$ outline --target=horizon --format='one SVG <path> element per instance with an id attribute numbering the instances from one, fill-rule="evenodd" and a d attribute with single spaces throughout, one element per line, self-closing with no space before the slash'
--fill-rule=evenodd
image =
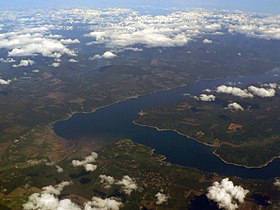
<path id="1" fill-rule="evenodd" d="M 152 0 L 142 0 L 144 1 L 136 0 L 127 1 L 123 0 L 108 0 L 93 2 L 89 0 L 79 0 L 81 1 L 70 0 L 66 1 L 66 0 L 57 1 L 53 0 L 48 1 L 36 0 L 15 0 L 11 2 L 1 2 L 0 5 L 1 10 L 17 10 L 40 9 L 62 9 L 83 8 L 87 8 L 91 9 L 98 8 L 126 8 L 139 9 L 143 8 L 156 9 L 175 9 L 173 10 L 197 9 L 199 8 L 211 10 L 239 10 L 245 12 L 253 13 L 272 14 L 279 14 L 280 8 L 280 4 L 275 0 L 262 1 L 260 0 L 249 0 L 245 1 L 239 0 L 235 1 L 215 0 L 186 0 Z"/>

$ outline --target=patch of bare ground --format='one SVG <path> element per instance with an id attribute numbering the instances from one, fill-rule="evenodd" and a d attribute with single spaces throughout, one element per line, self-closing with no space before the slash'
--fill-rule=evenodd
<path id="1" fill-rule="evenodd" d="M 236 133 L 242 131 L 243 127 L 242 125 L 235 123 L 230 123 L 229 127 L 228 125 L 228 129 L 227 133 Z"/>
<path id="2" fill-rule="evenodd" d="M 194 118 L 185 118 L 180 122 L 183 124 L 194 126 L 198 126 L 202 124 L 202 122 Z"/>
<path id="3" fill-rule="evenodd" d="M 3 130 L 4 133 L 9 134 L 19 134 L 25 130 L 26 129 L 28 128 L 24 126 L 19 124 L 15 124 Z"/>
<path id="4" fill-rule="evenodd" d="M 53 162 L 59 162 L 66 159 L 67 158 L 72 155 L 75 151 L 75 143 L 72 142 L 68 140 L 58 137 L 54 132 L 51 126 L 48 126 L 44 138 L 44 142 L 49 145 L 50 145 L 47 150 L 46 152 L 46 156 Z"/>
<path id="5" fill-rule="evenodd" d="M 56 102 L 54 103 L 63 103 L 65 99 L 65 93 L 59 92 L 50 92 L 47 96 L 47 98 L 48 100 L 52 100 Z"/>
<path id="6" fill-rule="evenodd" d="M 78 104 L 78 105 L 82 106 L 83 104 L 83 103 L 87 100 L 81 97 L 77 97 L 79 98 L 75 98 L 68 101 L 70 103 Z"/>
<path id="7" fill-rule="evenodd" d="M 13 143 L 13 141 L 8 141 L 6 142 L 1 142 L 0 145 L 0 155 L 1 159 L 0 157 L 0 163 L 4 162 L 4 161 L 3 157 L 7 150 Z"/>
<path id="8" fill-rule="evenodd" d="M 199 196 L 203 194 L 205 192 L 203 192 L 196 190 L 187 190 L 189 191 L 184 191 L 184 197 L 187 198 L 192 195 L 197 196 Z"/>

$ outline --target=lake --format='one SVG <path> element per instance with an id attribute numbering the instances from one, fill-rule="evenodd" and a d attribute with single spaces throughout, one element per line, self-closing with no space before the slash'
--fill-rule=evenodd
<path id="1" fill-rule="evenodd" d="M 92 113 L 79 113 L 74 115 L 69 119 L 56 122 L 53 126 L 54 131 L 59 136 L 71 140 L 86 138 L 92 138 L 111 139 L 129 138 L 138 143 L 145 145 L 154 149 L 156 153 L 165 155 L 168 162 L 184 166 L 193 167 L 204 171 L 213 172 L 227 176 L 238 176 L 243 178 L 262 179 L 273 178 L 280 175 L 280 159 L 276 159 L 265 167 L 248 169 L 248 168 L 236 166 L 231 164 L 226 164 L 213 154 L 213 149 L 192 139 L 180 135 L 173 131 L 158 131 L 154 128 L 135 125 L 132 121 L 139 117 L 138 113 L 143 109 L 151 109 L 163 105 L 177 102 L 185 98 L 184 94 L 187 93 L 194 95 L 199 95 L 204 89 L 208 88 L 213 89 L 221 84 L 234 83 L 238 83 L 240 87 L 259 82 L 261 83 L 279 81 L 279 76 L 272 72 L 263 75 L 246 77 L 239 77 L 224 79 L 199 81 L 187 86 L 158 92 L 136 98 L 129 99 L 100 109 Z"/>

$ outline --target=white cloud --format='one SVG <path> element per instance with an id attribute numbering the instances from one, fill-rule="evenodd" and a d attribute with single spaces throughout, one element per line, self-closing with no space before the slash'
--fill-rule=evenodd
<path id="1" fill-rule="evenodd" d="M 0 62 L 5 63 L 12 63 L 17 61 L 12 58 L 11 58 L 3 59 L 5 58 L 0 58 Z"/>
<path id="2" fill-rule="evenodd" d="M 275 83 L 269 83 L 267 84 L 263 84 L 262 87 L 270 88 L 275 89 L 279 88 L 277 87 L 279 86 Z"/>
<path id="3" fill-rule="evenodd" d="M 127 175 L 126 175 L 124 176 L 123 176 L 122 180 L 121 180 L 117 182 L 116 183 L 116 184 L 121 186 L 122 191 L 126 193 L 128 195 L 129 195 L 134 191 L 138 189 L 136 182 L 131 178 Z"/>
<path id="4" fill-rule="evenodd" d="M 93 44 L 104 44 L 108 47 L 123 48 L 133 46 L 139 44 L 148 47 L 160 47 L 182 46 L 186 44 L 191 40 L 205 34 L 220 35 L 225 33 L 221 31 L 227 31 L 230 33 L 240 33 L 250 37 L 268 39 L 280 39 L 279 21 L 280 16 L 257 16 L 239 12 L 212 12 L 205 10 L 194 10 L 190 11 L 175 12 L 165 15 L 151 16 L 153 15 L 142 15 L 132 10 L 125 15 L 121 15 L 117 18 L 109 14 L 110 17 L 105 20 L 100 20 L 99 24 L 92 25 L 93 32 L 86 35 L 94 39 Z M 212 43 L 212 40 L 206 39 L 205 38 L 204 43 Z"/>
<path id="5" fill-rule="evenodd" d="M 215 101 L 215 97 L 216 98 L 214 95 L 210 94 L 211 95 L 204 94 L 200 94 L 200 96 L 198 98 L 199 100 L 207 102 L 208 100 L 208 102 L 211 101 Z"/>
<path id="6" fill-rule="evenodd" d="M 78 167 L 82 166 L 84 167 L 86 171 L 92 171 L 96 170 L 97 166 L 91 163 L 95 162 L 98 157 L 97 153 L 93 152 L 83 160 L 82 161 L 76 160 L 72 160 L 72 164 L 74 167 Z"/>
<path id="7" fill-rule="evenodd" d="M 45 14 L 42 14 L 34 12 L 33 16 L 35 17 L 31 17 L 38 20 L 35 22 L 31 22 L 24 19 L 19 20 L 20 18 L 16 16 L 26 15 L 24 12 L 18 13 L 13 11 L 14 13 L 9 24 L 9 28 L 8 32 L 2 33 L 0 35 L 0 48 L 9 50 L 7 55 L 10 57 L 25 56 L 32 56 L 41 55 L 45 57 L 55 57 L 55 53 L 66 54 L 70 56 L 75 56 L 76 54 L 74 51 L 66 47 L 63 43 L 69 44 L 72 43 L 78 43 L 79 40 L 75 39 L 66 39 L 56 40 L 61 35 L 55 35 L 51 34 L 51 30 L 55 28 L 54 24 L 56 23 L 52 19 L 53 23 L 46 24 L 44 19 L 49 15 L 47 11 Z M 28 15 L 31 16 L 32 16 L 32 10 Z M 0 18 L 1 21 L 1 15 Z M 1 61 L 4 62 L 4 60 Z"/>
<path id="8" fill-rule="evenodd" d="M 103 199 L 98 197 L 94 197 L 93 196 L 92 201 L 86 202 L 84 209 L 85 210 L 119 210 L 123 205 L 123 204 L 119 199 L 114 197 L 108 198 Z"/>
<path id="9" fill-rule="evenodd" d="M 63 172 L 63 168 L 57 165 L 55 165 L 56 168 L 58 173 L 62 173 Z"/>
<path id="10" fill-rule="evenodd" d="M 111 59 L 117 56 L 117 55 L 109 51 L 108 51 L 104 53 L 103 56 L 103 57 L 107 59 Z"/>
<path id="11" fill-rule="evenodd" d="M 13 11 L 3 11 L 0 16 L 0 20 L 10 20 L 6 24 L 2 26 L 7 32 L 0 34 L 0 48 L 9 49 L 9 56 L 25 56 L 42 55 L 48 57 L 53 57 L 53 54 L 57 52 L 71 56 L 76 56 L 75 52 L 64 45 L 77 43 L 81 42 L 77 38 L 70 39 L 57 34 L 52 34 L 52 30 L 70 30 L 75 29 L 77 24 L 82 24 L 86 29 L 91 31 L 86 35 L 94 40 L 90 44 L 102 44 L 111 49 L 136 49 L 137 45 L 142 45 L 148 47 L 162 47 L 183 46 L 193 39 L 200 38 L 209 34 L 213 36 L 229 33 L 232 34 L 243 34 L 249 37 L 265 39 L 275 39 L 280 40 L 280 15 L 264 16 L 239 12 L 197 10 L 177 11 L 162 15 L 144 15 L 134 10 L 117 8 L 115 9 L 82 9 L 38 11 L 19 12 Z M 210 43 L 210 39 L 205 39 L 205 42 Z"/>
<path id="12" fill-rule="evenodd" d="M 209 93 L 212 92 L 210 91 L 212 90 L 208 88 L 203 91 Z"/>
<path id="13" fill-rule="evenodd" d="M 57 68 L 61 65 L 59 64 L 61 63 L 55 62 L 51 64 L 52 67 Z"/>
<path id="14" fill-rule="evenodd" d="M 57 52 L 53 53 L 51 57 L 52 57 L 56 60 L 61 58 L 62 54 Z"/>
<path id="15" fill-rule="evenodd" d="M 276 93 L 275 89 L 271 88 L 268 89 L 264 88 L 260 88 L 253 86 L 249 86 L 248 89 L 252 94 L 263 98 L 266 97 L 274 97 Z"/>
<path id="16" fill-rule="evenodd" d="M 36 209 L 45 210 L 53 210 L 62 209 L 61 207 L 66 205 L 68 206 L 77 207 L 72 209 L 74 210 L 78 210 L 79 208 L 69 200 L 62 200 L 60 201 L 58 197 L 61 193 L 64 187 L 65 187 L 71 184 L 70 182 L 66 181 L 65 181 L 55 186 L 52 186 L 52 185 L 44 187 L 40 193 L 35 193 L 29 196 L 27 203 L 23 204 L 23 209 L 26 210 L 38 210 Z"/>
<path id="17" fill-rule="evenodd" d="M 29 196 L 28 200 L 23 206 L 23 210 L 119 210 L 123 205 L 120 199 L 115 197 L 107 198 L 103 199 L 98 197 L 92 197 L 91 201 L 85 202 L 83 208 L 79 206 L 73 202 L 69 199 L 59 199 L 59 197 L 64 188 L 72 183 L 65 181 L 53 187 L 52 185 L 44 187 L 40 193 L 35 193 Z"/>
<path id="18" fill-rule="evenodd" d="M 81 209 L 78 205 L 74 203 L 69 199 L 64 199 L 60 201 L 59 202 L 58 206 L 56 210 L 81 210 Z"/>
<path id="19" fill-rule="evenodd" d="M 77 39 L 62 39 L 59 41 L 63 44 L 67 44 L 65 45 L 72 44 L 77 44 L 81 42 Z"/>
<path id="20" fill-rule="evenodd" d="M 240 111 L 238 110 L 243 111 L 244 111 L 243 107 L 239 104 L 235 102 L 228 104 L 227 108 L 234 111 Z"/>
<path id="21" fill-rule="evenodd" d="M 66 54 L 71 56 L 75 56 L 76 55 L 74 51 L 69 49 L 59 41 L 53 39 L 45 38 L 43 34 L 26 34 L 22 35 L 14 34 L 10 36 L 9 36 L 4 39 L 0 39 L 0 48 L 12 49 L 8 52 L 8 56 L 12 57 L 23 56 L 34 56 L 40 54 L 43 56 L 48 57 L 54 57 L 54 54 L 58 52 L 61 54 Z"/>
<path id="22" fill-rule="evenodd" d="M 75 59 L 70 58 L 72 59 L 69 59 L 69 62 L 73 63 L 77 63 L 79 61 Z"/>
<path id="23" fill-rule="evenodd" d="M 221 93 L 229 94 L 243 98 L 251 98 L 254 96 L 245 89 L 246 90 L 244 90 L 237 87 L 233 87 L 224 85 L 220 85 L 222 86 L 217 87 L 216 92 Z"/>
<path id="24" fill-rule="evenodd" d="M 241 13 L 237 13 L 239 14 L 226 14 L 225 16 L 225 20 L 230 22 L 226 25 L 230 33 L 240 33 L 250 37 L 265 39 L 280 39 L 279 21 L 280 17 L 279 15 L 271 16 L 262 16 L 251 14 Z"/>
<path id="25" fill-rule="evenodd" d="M 29 59 L 25 60 L 21 60 L 19 64 L 17 65 L 15 64 L 12 66 L 16 68 L 17 67 L 23 67 L 21 66 L 25 67 L 30 66 L 35 64 L 36 63 L 32 60 Z"/>
<path id="26" fill-rule="evenodd" d="M 158 192 L 155 196 L 157 199 L 156 204 L 159 205 L 164 204 L 162 203 L 167 203 L 169 196 L 166 195 L 160 192 Z"/>
<path id="27" fill-rule="evenodd" d="M 280 189 L 280 178 L 275 178 L 275 180 L 273 184 L 277 187 L 279 187 Z"/>
<path id="28" fill-rule="evenodd" d="M 11 82 L 11 80 L 5 80 L 0 78 L 0 85 L 9 85 Z"/>
<path id="29" fill-rule="evenodd" d="M 58 173 L 62 173 L 63 172 L 63 168 L 57 165 L 53 162 L 47 162 L 46 165 L 49 166 L 54 166 L 56 169 Z"/>
<path id="30" fill-rule="evenodd" d="M 128 47 L 123 50 L 130 50 L 136 52 L 142 52 L 143 50 L 144 49 L 133 47 Z"/>
<path id="31" fill-rule="evenodd" d="M 92 60 L 101 59 L 101 58 L 108 59 L 112 59 L 116 57 L 117 55 L 109 51 L 107 51 L 102 55 L 96 54 L 96 55 L 88 59 Z"/>
<path id="32" fill-rule="evenodd" d="M 100 180 L 100 184 L 101 182 L 106 190 L 107 189 L 111 188 L 111 186 L 115 183 L 115 179 L 111 176 L 101 175 L 99 176 Z"/>
<path id="33" fill-rule="evenodd" d="M 203 40 L 204 45 L 205 44 L 209 44 L 213 43 L 213 41 L 209 39 L 207 39 L 207 38 Z"/>
<path id="34" fill-rule="evenodd" d="M 249 191 L 245 189 L 240 186 L 235 186 L 231 180 L 230 182 L 228 178 L 224 178 L 220 183 L 218 182 L 214 182 L 213 185 L 208 188 L 208 192 L 207 195 L 208 199 L 215 201 L 221 209 L 234 210 L 238 208 L 238 203 L 243 203 L 246 196 L 249 192 Z"/>
<path id="35" fill-rule="evenodd" d="M 97 168 L 97 166 L 89 163 L 88 163 L 84 165 L 85 170 L 89 172 L 91 171 L 92 172 L 96 170 Z"/>

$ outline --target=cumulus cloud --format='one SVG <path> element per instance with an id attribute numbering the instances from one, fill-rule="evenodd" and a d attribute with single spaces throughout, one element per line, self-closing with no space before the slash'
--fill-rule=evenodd
<path id="1" fill-rule="evenodd" d="M 56 210 L 81 210 L 81 209 L 78 205 L 74 203 L 69 199 L 62 199 L 64 200 L 60 200 L 58 206 Z"/>
<path id="2" fill-rule="evenodd" d="M 15 12 L 12 16 L 8 11 L 7 18 L 11 20 L 8 25 L 10 29 L 0 34 L 0 49 L 4 49 L 8 50 L 8 57 L 32 56 L 41 55 L 45 57 L 55 57 L 55 53 L 65 54 L 71 56 L 75 56 L 76 54 L 74 50 L 72 50 L 65 46 L 65 44 L 78 43 L 79 40 L 75 39 L 65 39 L 57 40 L 58 36 L 51 34 L 51 30 L 55 28 L 54 24 L 51 23 L 47 24 L 44 21 L 48 14 L 48 11 L 44 14 L 32 14 L 32 10 L 28 15 L 35 19 L 39 18 L 34 22 L 24 19 L 17 16 L 26 15 L 24 12 L 20 13 Z M 2 59 L 2 62 L 8 62 L 13 60 Z M 51 22 L 56 20 L 50 20 Z M 0 18 L 1 21 L 1 15 Z"/>
<path id="3" fill-rule="evenodd" d="M 52 186 L 52 185 L 44 187 L 40 193 L 35 193 L 30 196 L 29 197 L 27 203 L 23 204 L 23 209 L 26 210 L 38 210 L 36 209 L 45 210 L 53 210 L 62 209 L 62 207 L 67 207 L 71 206 L 77 208 L 69 208 L 67 209 L 79 210 L 78 206 L 71 202 L 69 199 L 59 200 L 58 196 L 60 195 L 64 187 L 65 187 L 71 184 L 70 182 L 66 181 L 65 181 L 55 186 Z"/>
<path id="4" fill-rule="evenodd" d="M 111 59 L 117 56 L 117 55 L 109 51 L 108 51 L 104 53 L 102 57 L 107 59 Z"/>
<path id="5" fill-rule="evenodd" d="M 90 58 L 90 60 L 94 60 L 103 58 L 106 59 L 112 59 L 116 57 L 117 55 L 109 51 L 106 52 L 102 55 L 100 55 L 98 54 Z"/>
<path id="6" fill-rule="evenodd" d="M 23 209 L 26 210 L 119 210 L 123 205 L 120 199 L 115 197 L 107 198 L 103 199 L 98 197 L 94 197 L 89 201 L 84 203 L 84 207 L 80 207 L 69 199 L 59 199 L 59 197 L 64 188 L 72 183 L 65 181 L 53 187 L 52 185 L 44 187 L 40 193 L 35 193 L 29 196 L 27 203 L 23 204 Z"/>
<path id="7" fill-rule="evenodd" d="M 5 63 L 13 63 L 17 61 L 12 58 L 8 58 L 4 59 L 5 58 L 0 58 L 0 62 Z"/>
<path id="8" fill-rule="evenodd" d="M 46 165 L 49 166 L 54 166 L 56 169 L 58 173 L 62 173 L 63 172 L 63 168 L 57 165 L 53 162 L 47 162 Z"/>
<path id="9" fill-rule="evenodd" d="M 16 68 L 17 67 L 23 67 L 21 66 L 25 67 L 30 66 L 35 64 L 36 63 L 32 60 L 28 59 L 26 60 L 21 60 L 19 64 L 15 65 L 17 64 L 15 64 L 12 66 Z"/>
<path id="10" fill-rule="evenodd" d="M 106 190 L 107 189 L 111 188 L 111 186 L 115 183 L 115 179 L 111 176 L 101 175 L 99 176 L 100 180 L 100 184 L 101 182 Z"/>
<path id="11" fill-rule="evenodd" d="M 276 89 L 278 88 L 278 84 L 274 83 L 269 83 L 267 84 L 262 84 L 262 88 L 263 87 L 269 88 Z"/>
<path id="12" fill-rule="evenodd" d="M 119 210 L 123 205 L 123 204 L 120 200 L 120 199 L 114 197 L 108 198 L 103 199 L 98 197 L 94 197 L 93 196 L 92 201 L 87 202 L 85 205 L 84 210 Z"/>
<path id="13" fill-rule="evenodd" d="M 9 85 L 11 82 L 11 80 L 5 80 L 0 78 L 0 85 Z"/>
<path id="14" fill-rule="evenodd" d="M 157 199 L 156 204 L 159 205 L 164 204 L 162 203 L 167 203 L 169 196 L 166 195 L 160 192 L 158 192 L 155 196 Z"/>
<path id="15" fill-rule="evenodd" d="M 77 63 L 79 61 L 77 60 L 72 58 L 68 60 L 70 61 L 68 62 L 73 63 Z"/>
<path id="16" fill-rule="evenodd" d="M 95 162 L 98 157 L 98 154 L 94 152 L 93 152 L 83 160 L 82 161 L 76 160 L 72 160 L 72 164 L 74 167 L 78 167 L 82 166 L 84 167 L 86 171 L 95 171 L 97 167 L 97 166 L 91 163 Z"/>
<path id="17" fill-rule="evenodd" d="M 12 57 L 23 56 L 34 56 L 40 54 L 43 56 L 48 57 L 54 57 L 54 54 L 58 52 L 62 54 L 67 54 L 71 56 L 75 56 L 76 55 L 74 51 L 69 49 L 59 41 L 58 40 L 50 39 L 44 37 L 43 34 L 28 34 L 20 35 L 14 34 L 10 36 L 9 36 L 4 39 L 0 40 L 0 48 L 12 49 L 8 52 L 8 56 Z"/>
<path id="18" fill-rule="evenodd" d="M 0 16 L 0 21 L 9 20 L 8 24 L 0 26 L 5 32 L 0 33 L 0 47 L 9 50 L 8 56 L 27 56 L 42 55 L 48 57 L 53 57 L 55 52 L 72 56 L 76 55 L 74 50 L 69 49 L 66 45 L 73 44 L 77 44 L 80 42 L 77 38 L 70 39 L 57 34 L 51 34 L 55 30 L 70 30 L 75 29 L 75 25 L 82 24 L 90 32 L 85 35 L 92 39 L 91 44 L 103 44 L 109 49 L 137 49 L 138 46 L 153 47 L 169 47 L 186 45 L 190 41 L 194 39 L 209 35 L 214 36 L 228 33 L 233 34 L 243 34 L 249 37 L 265 39 L 276 39 L 280 40 L 280 16 L 276 15 L 264 16 L 239 12 L 234 12 L 198 10 L 177 11 L 162 15 L 146 15 L 131 9 L 82 9 L 60 10 L 18 12 L 14 11 L 3 11 Z M 211 40 L 205 38 L 204 43 L 210 43 Z"/>
<path id="19" fill-rule="evenodd" d="M 215 101 L 215 97 L 216 98 L 214 95 L 210 94 L 211 95 L 204 94 L 200 94 L 200 96 L 198 98 L 199 100 L 207 102 L 208 101 Z"/>
<path id="20" fill-rule="evenodd" d="M 205 44 L 209 44 L 213 43 L 213 41 L 209 39 L 207 39 L 207 38 L 203 40 L 204 45 Z"/>
<path id="21" fill-rule="evenodd" d="M 235 102 L 231 103 L 229 103 L 227 107 L 229 109 L 235 111 L 244 111 L 243 107 L 239 104 Z"/>
<path id="22" fill-rule="evenodd" d="M 230 210 L 234 210 L 238 208 L 239 203 L 243 203 L 246 196 L 249 192 L 249 191 L 245 189 L 240 186 L 235 186 L 231 180 L 230 182 L 228 178 L 224 178 L 220 183 L 218 182 L 214 182 L 213 185 L 208 188 L 208 192 L 207 195 L 208 199 L 215 201 L 218 204 L 219 208 Z"/>
<path id="23" fill-rule="evenodd" d="M 63 172 L 63 168 L 57 165 L 55 165 L 56 168 L 58 173 L 62 173 Z"/>
<path id="24" fill-rule="evenodd" d="M 249 86 L 248 89 L 252 94 L 263 98 L 266 97 L 274 97 L 276 93 L 275 89 L 271 88 L 260 88 L 253 86 Z"/>
<path id="25" fill-rule="evenodd" d="M 244 89 L 244 90 L 240 88 L 236 87 L 226 86 L 227 85 L 222 85 L 218 87 L 217 86 L 216 92 L 220 93 L 229 94 L 243 98 L 252 98 L 253 96 L 252 94 L 247 91 L 249 90 Z"/>
<path id="26" fill-rule="evenodd" d="M 280 188 L 280 178 L 275 178 L 274 183 L 273 183 L 275 186 Z"/>
<path id="27" fill-rule="evenodd" d="M 212 90 L 208 88 L 203 91 L 209 93 L 212 92 L 210 91 Z"/>
<path id="28" fill-rule="evenodd" d="M 129 48 L 133 49 L 138 45 L 142 45 L 148 47 L 162 47 L 183 46 L 193 39 L 208 35 L 219 35 L 228 33 L 233 34 L 239 33 L 249 37 L 265 39 L 280 39 L 280 15 L 266 15 L 264 16 L 233 11 L 235 12 L 197 10 L 177 11 L 162 15 L 148 15 L 129 9 L 82 9 L 39 11 L 18 12 L 12 11 L 6 11 L 1 13 L 0 20 L 9 20 L 9 24 L 1 25 L 7 32 L 0 34 L 0 48 L 8 49 L 11 56 L 26 56 L 39 54 L 50 57 L 56 52 L 63 54 L 73 55 L 75 52 L 64 45 L 79 43 L 79 39 L 74 39 L 65 38 L 58 34 L 52 34 L 52 30 L 73 30 L 77 24 L 82 24 L 86 29 L 91 31 L 86 35 L 92 39 L 91 44 L 103 44 L 110 48 L 117 48 L 122 49 Z M 211 40 L 205 38 L 205 42 L 210 43 Z"/>
<path id="29" fill-rule="evenodd" d="M 56 68 L 60 67 L 60 63 L 56 62 L 55 62 L 50 65 L 55 68 Z"/>
<path id="30" fill-rule="evenodd" d="M 100 20 L 100 24 L 92 26 L 93 32 L 86 35 L 94 39 L 93 44 L 104 44 L 108 47 L 122 48 L 132 46 L 139 44 L 149 47 L 160 47 L 182 46 L 186 44 L 191 40 L 205 34 L 219 35 L 223 34 L 227 31 L 229 33 L 240 33 L 250 37 L 269 39 L 280 39 L 279 22 L 280 16 L 259 16 L 238 12 L 212 12 L 204 10 L 195 10 L 191 11 L 176 12 L 165 15 L 151 16 L 153 15 L 142 15 L 134 11 L 129 11 L 125 14 L 120 14 L 118 18 L 111 14 L 111 17 L 106 20 Z M 207 44 L 212 43 L 212 40 L 206 39 L 202 41 Z"/>
<path id="31" fill-rule="evenodd" d="M 63 44 L 67 44 L 65 45 L 72 44 L 77 44 L 81 42 L 77 39 L 62 39 L 59 41 Z"/>
<path id="32" fill-rule="evenodd" d="M 136 182 L 131 178 L 127 175 L 126 175 L 124 176 L 123 176 L 122 180 L 121 180 L 117 182 L 116 183 L 116 184 L 121 186 L 122 191 L 126 193 L 128 195 L 129 195 L 133 192 L 131 191 L 136 191 L 138 188 Z"/>
<path id="33" fill-rule="evenodd" d="M 97 168 L 97 166 L 89 163 L 88 163 L 84 165 L 85 170 L 89 172 L 91 171 L 92 172 L 96 170 Z"/>
<path id="34" fill-rule="evenodd" d="M 126 47 L 128 48 L 124 48 L 124 50 L 130 50 L 136 52 L 142 52 L 143 50 L 143 49 L 135 47 Z"/>

